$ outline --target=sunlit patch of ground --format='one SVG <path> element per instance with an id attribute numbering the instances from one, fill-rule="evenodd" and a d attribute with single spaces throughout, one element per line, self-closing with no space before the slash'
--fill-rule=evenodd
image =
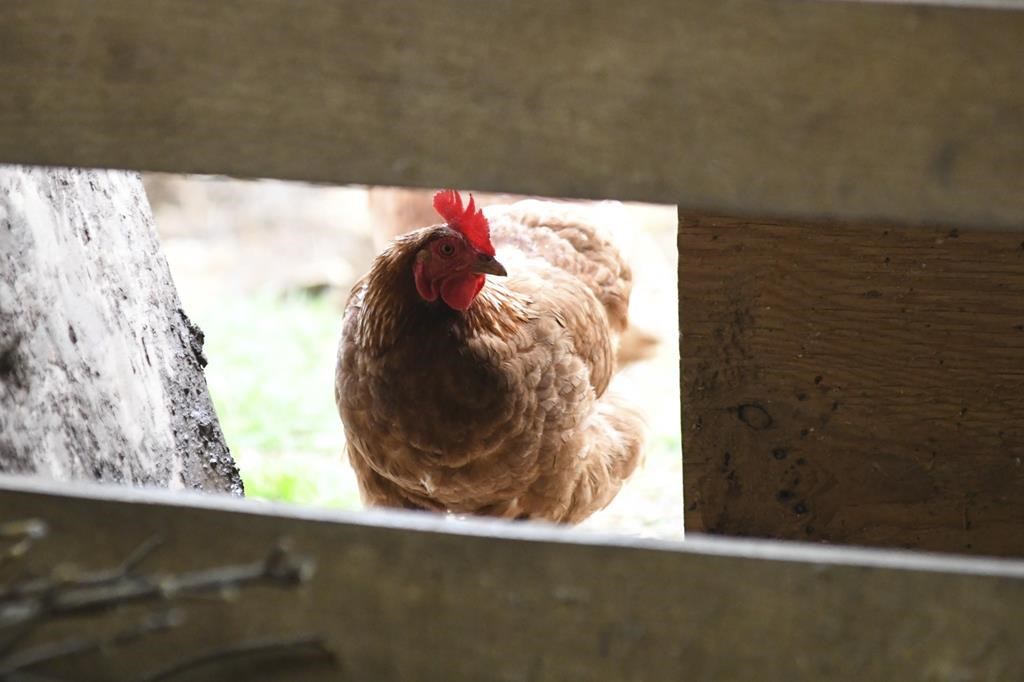
<path id="1" fill-rule="evenodd" d="M 361 188 L 320 188 L 270 181 L 250 182 L 149 175 L 147 183 L 162 239 L 186 312 L 206 333 L 207 379 L 228 443 L 239 465 L 249 497 L 350 509 L 361 507 L 354 477 L 343 455 L 344 438 L 333 400 L 333 376 L 342 302 L 350 284 L 364 272 L 375 252 Z M 624 245 L 635 267 L 636 281 L 632 305 L 634 321 L 664 339 L 655 357 L 630 366 L 616 378 L 613 388 L 640 405 L 651 429 L 645 464 L 608 508 L 585 522 L 584 527 L 666 537 L 682 536 L 682 484 L 676 291 L 675 214 L 673 208 L 628 206 L 617 209 L 642 229 L 626 233 Z"/>

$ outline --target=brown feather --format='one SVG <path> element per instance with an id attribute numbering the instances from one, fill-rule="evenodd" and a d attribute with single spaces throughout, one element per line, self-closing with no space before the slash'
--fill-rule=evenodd
<path id="1" fill-rule="evenodd" d="M 452 310 L 440 301 L 427 303 L 416 294 L 411 269 L 417 252 L 444 227 L 425 228 L 400 237 L 376 259 L 369 273 L 356 286 L 345 311 L 336 378 L 336 398 L 348 441 L 349 456 L 366 504 L 570 522 L 580 521 L 609 503 L 640 460 L 643 426 L 638 414 L 604 394 L 615 368 L 615 343 L 626 326 L 631 274 L 621 257 L 591 224 L 569 216 L 561 206 L 537 202 L 523 202 L 487 210 L 498 258 L 510 272 L 507 279 L 490 278 L 465 314 Z"/>

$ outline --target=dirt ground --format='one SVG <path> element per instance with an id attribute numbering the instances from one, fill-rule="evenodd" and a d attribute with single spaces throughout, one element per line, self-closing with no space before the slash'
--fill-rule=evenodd
<path id="1" fill-rule="evenodd" d="M 373 210 L 366 187 L 319 187 L 294 183 L 148 174 L 145 182 L 165 251 L 186 312 L 206 333 L 207 377 L 228 442 L 240 466 L 249 497 L 351 508 L 359 507 L 356 484 L 343 453 L 343 433 L 333 405 L 333 366 L 343 300 L 354 281 L 365 272 L 389 230 L 372 226 Z M 682 537 L 682 472 L 680 447 L 678 333 L 676 286 L 675 209 L 671 207 L 603 202 L 593 208 L 616 226 L 617 241 L 633 265 L 636 281 L 631 304 L 632 321 L 662 340 L 654 357 L 624 369 L 611 387 L 642 407 L 651 429 L 645 463 L 609 507 L 585 522 L 584 527 L 658 537 Z"/>

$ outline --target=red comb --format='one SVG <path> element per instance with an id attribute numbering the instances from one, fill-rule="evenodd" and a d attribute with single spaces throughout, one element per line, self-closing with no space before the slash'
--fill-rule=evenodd
<path id="1" fill-rule="evenodd" d="M 471 194 L 468 205 L 464 207 L 460 193 L 452 189 L 437 191 L 433 199 L 433 205 L 438 214 L 445 220 L 449 227 L 461 233 L 473 247 L 482 253 L 494 257 L 495 250 L 490 240 L 489 224 L 482 211 L 476 208 Z"/>

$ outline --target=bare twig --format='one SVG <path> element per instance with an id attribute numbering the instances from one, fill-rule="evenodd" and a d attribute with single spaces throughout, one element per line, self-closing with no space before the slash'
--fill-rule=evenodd
<path id="1" fill-rule="evenodd" d="M 98 581 L 94 575 L 60 582 L 38 578 L 31 586 L 13 589 L 14 596 L 0 595 L 0 628 L 16 626 L 27 622 L 68 615 L 92 613 L 139 601 L 170 599 L 189 594 L 215 592 L 238 588 L 253 583 L 287 586 L 304 582 L 312 573 L 314 564 L 310 559 L 290 555 L 284 547 L 274 547 L 265 559 L 249 564 L 232 565 L 174 575 L 151 577 L 120 574 L 121 578 L 112 578 L 120 569 L 104 573 Z"/>
<path id="2" fill-rule="evenodd" d="M 142 543 L 123 561 L 117 567 L 92 572 L 76 573 L 72 567 L 61 567 L 48 576 L 39 577 L 15 582 L 0 589 L 0 609 L 4 600 L 28 597 L 49 593 L 58 588 L 65 588 L 113 583 L 127 578 L 163 542 L 159 536 L 153 536 Z M 0 616 L 0 625 L 3 625 L 2 616 Z"/>
<path id="3" fill-rule="evenodd" d="M 328 648 L 320 635 L 312 634 L 303 634 L 294 636 L 253 639 L 218 647 L 198 654 L 143 675 L 136 682 L 162 682 L 173 679 L 202 667 L 224 663 L 232 659 L 268 654 L 279 656 L 291 654 L 319 658 L 332 662 L 336 661 L 335 654 Z"/>
<path id="4" fill-rule="evenodd" d="M 50 674 L 42 674 L 37 672 L 23 671 L 17 671 L 7 676 L 5 680 L 11 682 L 80 682 L 77 680 L 71 680 L 65 677 L 60 677 Z"/>
<path id="5" fill-rule="evenodd" d="M 38 519 L 19 520 L 0 524 L 0 540 L 11 540 L 15 542 L 0 551 L 0 567 L 8 561 L 20 558 L 27 553 L 35 542 L 45 537 L 49 531 L 46 523 Z"/>
<path id="6" fill-rule="evenodd" d="M 113 583 L 128 578 L 146 559 L 150 557 L 163 542 L 162 536 L 154 535 L 142 543 L 134 550 L 117 566 L 111 569 L 93 572 L 80 577 L 74 581 L 78 586 L 95 585 Z"/>
<path id="7" fill-rule="evenodd" d="M 66 658 L 94 652 L 106 647 L 126 644 L 147 635 L 175 627 L 183 623 L 184 617 L 180 610 L 173 609 L 148 615 L 133 627 L 106 638 L 77 636 L 43 644 L 17 653 L 10 656 L 0 664 L 0 679 L 5 680 L 16 674 L 40 665 Z"/>
<path id="8" fill-rule="evenodd" d="M 136 571 L 162 542 L 154 536 L 142 544 L 115 567 L 97 571 L 76 573 L 72 567 L 54 569 L 46 576 L 35 576 L 0 585 L 0 631 L 4 636 L 0 642 L 0 680 L 7 682 L 65 682 L 55 675 L 37 669 L 45 664 L 99 652 L 178 625 L 184 618 L 179 609 L 151 613 L 132 627 L 109 636 L 74 636 L 19 650 L 15 648 L 42 625 L 60 618 L 101 613 L 131 604 L 207 597 L 226 600 L 248 585 L 292 586 L 308 580 L 314 571 L 313 560 L 292 554 L 284 543 L 276 546 L 261 560 L 245 564 L 228 565 L 177 574 L 143 575 Z M 209 650 L 150 673 L 141 679 L 145 682 L 166 680 L 184 675 L 190 671 L 231 659 L 262 654 L 316 656 L 335 659 L 317 634 L 243 641 Z M 45 535 L 46 527 L 42 522 L 33 521 L 0 525 L 0 540 L 13 539 L 15 544 L 0 552 L 0 559 L 22 557 L 35 541 Z"/>

